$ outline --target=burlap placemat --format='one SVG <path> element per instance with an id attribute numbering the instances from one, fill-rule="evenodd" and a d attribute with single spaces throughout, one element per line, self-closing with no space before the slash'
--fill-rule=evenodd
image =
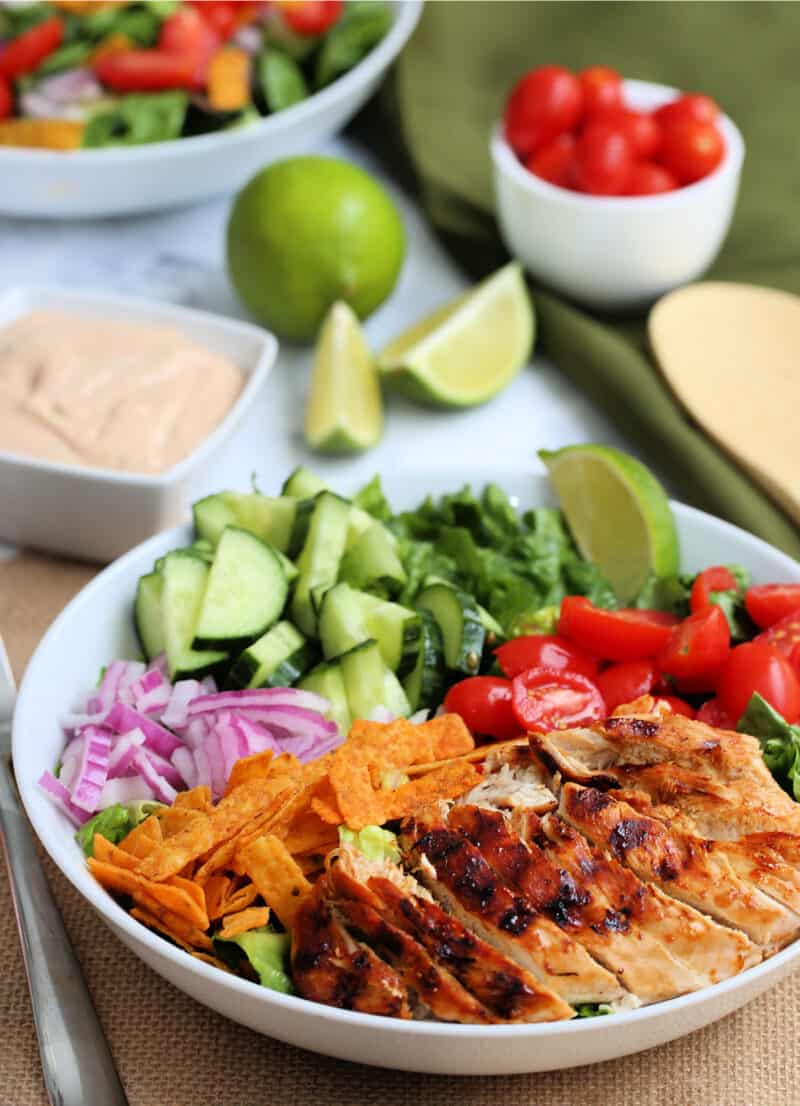
<path id="1" fill-rule="evenodd" d="M 219 1017 L 161 980 L 119 943 L 47 861 L 47 871 L 86 976 L 132 1106 L 440 1106 L 646 1106 L 797 1106 L 800 1102 L 800 1051 L 795 1048 L 800 1028 L 800 974 L 718 1024 L 667 1046 L 611 1063 L 541 1075 L 463 1079 L 397 1073 L 330 1060 L 269 1040 Z M 0 1106 L 46 1106 L 35 1035 L 4 869 L 0 882 L 0 974 L 4 995 L 0 1003 Z M 0 625 L 18 678 L 37 640 L 60 608 L 94 573 L 91 568 L 27 554 L 9 562 L 0 562 Z M 89 1099 L 84 1106 L 105 1106 Z"/>

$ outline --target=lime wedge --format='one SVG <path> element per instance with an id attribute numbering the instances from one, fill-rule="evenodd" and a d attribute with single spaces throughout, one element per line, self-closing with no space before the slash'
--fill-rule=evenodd
<path id="1" fill-rule="evenodd" d="M 527 362 L 532 348 L 535 328 L 534 312 L 519 264 L 510 262 L 469 292 L 437 310 L 395 339 L 379 354 L 378 367 L 383 379 L 417 401 L 447 407 L 466 407 L 486 402 L 506 386 Z"/>
<path id="2" fill-rule="evenodd" d="M 365 450 L 376 444 L 382 435 L 383 424 L 381 396 L 377 373 L 356 315 L 346 303 L 340 301 L 333 304 L 324 321 L 317 341 L 312 372 L 311 386 L 305 415 L 305 438 L 311 448 L 322 452 L 343 453 Z"/>
<path id="3" fill-rule="evenodd" d="M 670 575 L 678 573 L 680 556 L 677 531 L 666 493 L 660 483 L 645 466 L 627 454 L 607 446 L 588 444 L 567 447 L 554 451 L 539 450 L 539 456 L 546 466 L 581 554 L 599 566 L 611 584 L 621 602 L 630 601 L 643 586 L 649 574 Z"/>

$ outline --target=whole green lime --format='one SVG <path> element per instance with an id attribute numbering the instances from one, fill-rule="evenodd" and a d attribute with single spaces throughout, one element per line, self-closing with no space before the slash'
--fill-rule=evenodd
<path id="1" fill-rule="evenodd" d="M 365 318 L 383 302 L 394 287 L 404 256 L 404 233 L 400 215 L 386 191 L 363 170 L 344 161 L 320 156 L 298 156 L 270 165 L 253 177 L 235 199 L 227 228 L 227 258 L 230 278 L 245 307 L 263 325 L 290 340 L 312 340 L 333 302 L 344 299 L 361 319 Z"/>

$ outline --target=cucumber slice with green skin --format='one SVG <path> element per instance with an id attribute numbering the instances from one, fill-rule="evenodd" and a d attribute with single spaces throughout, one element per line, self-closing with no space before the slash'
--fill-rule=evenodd
<path id="1" fill-rule="evenodd" d="M 286 687 L 292 686 L 315 663 L 318 653 L 289 621 L 280 621 L 245 650 L 235 661 L 228 678 L 230 685 L 237 688 Z"/>
<path id="2" fill-rule="evenodd" d="M 210 571 L 209 567 L 201 558 L 185 550 L 177 550 L 165 556 L 162 570 L 163 578 L 162 602 L 164 638 L 170 678 L 198 677 L 212 671 L 226 659 L 228 654 L 222 651 L 196 650 L 192 647 L 197 622 L 203 603 Z"/>
<path id="3" fill-rule="evenodd" d="M 284 554 L 277 549 L 273 549 L 278 559 L 287 582 L 290 587 L 299 575 L 299 571 L 295 563 Z"/>
<path id="4" fill-rule="evenodd" d="M 378 592 L 390 596 L 397 595 L 408 579 L 396 550 L 396 539 L 381 523 L 373 523 L 346 552 L 340 567 L 340 579 L 359 589 Z"/>
<path id="5" fill-rule="evenodd" d="M 195 631 L 194 646 L 198 648 L 221 646 L 232 649 L 264 634 L 281 615 L 288 593 L 288 584 L 276 552 L 249 531 L 228 526 L 220 538 Z"/>
<path id="6" fill-rule="evenodd" d="M 320 492 L 329 490 L 329 485 L 309 470 L 303 466 L 299 466 L 288 477 L 281 490 L 281 495 L 294 497 L 298 499 L 307 499 L 316 497 Z"/>
<path id="7" fill-rule="evenodd" d="M 217 544 L 222 533 L 227 526 L 237 525 L 237 517 L 231 501 L 231 493 L 224 492 L 208 496 L 194 503 L 192 509 L 195 532 L 198 538 L 210 542 L 214 548 Z"/>
<path id="8" fill-rule="evenodd" d="M 316 507 L 317 497 L 296 500 L 296 509 L 287 552 L 290 557 L 296 558 L 302 550 L 307 539 L 312 516 Z"/>
<path id="9" fill-rule="evenodd" d="M 401 684 L 383 661 L 377 641 L 371 639 L 356 646 L 337 658 L 341 668 L 351 719 L 368 718 L 377 707 L 384 707 L 394 715 L 407 716 L 410 712 L 409 703 Z"/>
<path id="10" fill-rule="evenodd" d="M 324 654 L 328 658 L 338 655 L 368 639 L 377 640 L 384 662 L 402 678 L 412 670 L 417 660 L 421 631 L 421 620 L 417 612 L 353 588 L 342 582 L 327 590 L 320 605 L 319 632 Z"/>
<path id="11" fill-rule="evenodd" d="M 359 541 L 366 532 L 376 525 L 376 520 L 369 513 L 358 507 L 351 504 L 348 522 L 348 528 L 346 546 L 348 552 Z M 393 538 L 392 534 L 389 538 Z"/>
<path id="12" fill-rule="evenodd" d="M 342 499 L 347 503 L 349 508 L 345 549 L 350 550 L 359 542 L 363 535 L 375 526 L 381 526 L 386 536 L 387 543 L 396 548 L 396 537 L 362 509 L 352 505 L 348 500 Z M 298 502 L 288 550 L 290 556 L 297 556 L 307 540 L 308 531 L 317 500 L 322 492 L 311 498 L 302 500 Z M 336 494 L 326 490 L 325 494 Z"/>
<path id="13" fill-rule="evenodd" d="M 423 609 L 419 611 L 421 621 L 421 636 L 416 665 L 403 682 L 404 689 L 412 711 L 424 708 L 435 708 L 442 702 L 445 688 L 445 669 L 443 640 L 438 624 L 430 611 Z"/>
<path id="14" fill-rule="evenodd" d="M 296 501 L 289 497 L 268 497 L 256 492 L 250 493 L 239 493 L 224 491 L 200 500 L 193 505 L 193 516 L 196 533 L 199 539 L 210 542 L 213 548 L 217 545 L 225 529 L 231 525 L 246 530 L 280 551 L 285 553 L 289 547 L 296 509 Z"/>
<path id="15" fill-rule="evenodd" d="M 475 675 L 479 670 L 486 634 L 478 607 L 472 596 L 447 583 L 436 583 L 423 589 L 416 598 L 416 606 L 431 612 L 439 626 L 443 638 L 445 662 L 449 669 L 467 675 Z"/>
<path id="16" fill-rule="evenodd" d="M 211 542 L 205 539 L 196 539 L 189 548 L 189 549 L 210 564 L 214 558 L 214 547 Z"/>
<path id="17" fill-rule="evenodd" d="M 164 582 L 162 574 L 156 570 L 138 579 L 134 610 L 135 626 L 144 655 L 148 661 L 165 651 L 165 643 L 162 604 L 162 597 Z"/>
<path id="18" fill-rule="evenodd" d="M 291 605 L 292 618 L 302 632 L 308 636 L 317 636 L 317 616 L 312 603 L 312 591 L 335 585 L 346 538 L 349 503 L 331 492 L 323 492 L 316 498 L 306 540 L 297 562 L 299 572 Z"/>
<path id="19" fill-rule="evenodd" d="M 335 722 L 342 734 L 348 735 L 352 722 L 341 667 L 337 662 L 326 662 L 315 667 L 297 683 L 297 688 L 318 693 L 331 703 L 325 717 Z"/>

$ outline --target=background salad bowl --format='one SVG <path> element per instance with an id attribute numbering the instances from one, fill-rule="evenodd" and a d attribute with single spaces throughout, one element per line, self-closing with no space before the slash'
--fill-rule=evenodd
<path id="1" fill-rule="evenodd" d="M 383 1018 L 343 1011 L 272 991 L 202 963 L 161 939 L 130 917 L 91 877 L 69 823 L 36 784 L 41 773 L 55 764 L 64 743 L 58 716 L 69 709 L 109 657 L 138 655 L 131 619 L 131 601 L 139 576 L 150 569 L 154 558 L 190 540 L 188 526 L 160 534 L 120 558 L 80 593 L 55 621 L 33 656 L 22 684 L 14 723 L 13 752 L 16 775 L 28 814 L 50 857 L 125 945 L 162 976 L 194 998 L 222 1014 L 267 1035 L 338 1058 L 397 1069 L 456 1074 L 507 1074 L 555 1069 L 601 1061 L 649 1048 L 690 1032 L 728 1014 L 773 985 L 800 964 L 800 942 L 795 942 L 767 961 L 724 982 L 689 995 L 614 1016 L 537 1025 L 473 1026 Z M 788 557 L 737 528 L 691 508 L 674 503 L 684 571 L 695 572 L 711 563 L 741 562 L 756 582 L 778 579 L 800 583 L 800 567 Z M 545 477 L 486 471 L 462 475 L 475 485 L 494 480 L 524 508 L 554 502 Z M 411 507 L 428 495 L 453 490 L 453 475 L 407 475 L 386 477 L 384 484 L 389 501 L 397 508 Z"/>
<path id="2" fill-rule="evenodd" d="M 156 210 L 193 202 L 237 188 L 262 165 L 311 149 L 342 129 L 373 93 L 416 27 L 424 0 L 391 0 L 393 23 L 387 34 L 367 56 L 339 79 L 302 102 L 252 124 L 235 129 L 135 147 L 116 147 L 68 152 L 0 147 L 0 214 L 54 218 L 106 217 Z"/>

